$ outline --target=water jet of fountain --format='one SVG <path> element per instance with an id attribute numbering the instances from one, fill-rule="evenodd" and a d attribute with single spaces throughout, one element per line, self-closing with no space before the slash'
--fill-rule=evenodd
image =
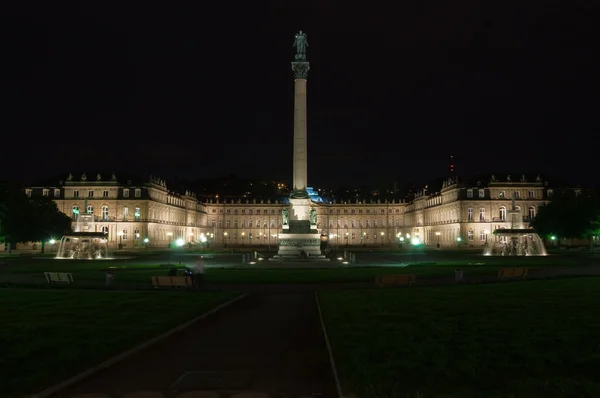
<path id="1" fill-rule="evenodd" d="M 109 259 L 108 252 L 108 240 L 106 234 L 102 232 L 94 232 L 94 216 L 91 214 L 79 214 L 73 228 L 73 232 L 62 237 L 58 245 L 56 259 L 87 259 L 92 260 Z"/>

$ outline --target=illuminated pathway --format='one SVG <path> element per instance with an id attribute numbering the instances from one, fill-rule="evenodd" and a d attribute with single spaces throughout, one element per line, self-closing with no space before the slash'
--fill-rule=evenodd
<path id="1" fill-rule="evenodd" d="M 249 296 L 151 347 L 106 369 L 51 397 L 106 398 L 280 398 L 337 397 L 335 385 L 314 294 L 309 292 L 250 295 Z"/>

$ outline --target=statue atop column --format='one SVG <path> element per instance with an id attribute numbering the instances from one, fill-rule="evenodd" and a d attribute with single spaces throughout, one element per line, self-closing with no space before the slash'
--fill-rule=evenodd
<path id="1" fill-rule="evenodd" d="M 292 63 L 292 69 L 294 73 L 296 79 L 307 79 L 310 65 L 307 59 L 306 52 L 308 45 L 306 34 L 300 31 L 295 35 L 295 40 L 293 46 L 296 50 L 294 61 Z"/>
<path id="2" fill-rule="evenodd" d="M 306 49 L 308 46 L 307 37 L 306 39 L 306 34 L 301 31 L 303 30 L 300 30 L 295 36 L 295 41 L 293 45 L 296 49 L 296 53 L 295 58 L 298 61 L 306 61 Z"/>
<path id="3" fill-rule="evenodd" d="M 287 208 L 284 208 L 282 211 L 283 225 L 288 225 L 289 223 L 289 212 Z"/>

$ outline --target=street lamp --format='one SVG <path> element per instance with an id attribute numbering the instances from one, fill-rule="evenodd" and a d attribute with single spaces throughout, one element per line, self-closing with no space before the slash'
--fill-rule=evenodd
<path id="1" fill-rule="evenodd" d="M 244 246 L 244 242 L 245 232 L 243 232 L 241 233 L 242 239 L 242 246 Z"/>
<path id="2" fill-rule="evenodd" d="M 384 237 L 385 233 L 382 231 L 381 233 L 380 231 L 381 239 L 381 247 L 383 247 L 384 243 Z"/>
<path id="3" fill-rule="evenodd" d="M 418 237 L 414 237 L 411 239 L 411 243 L 413 247 L 413 261 L 415 264 L 417 263 L 416 258 L 416 253 L 417 247 L 421 245 L 422 242 L 421 241 Z"/>
<path id="4" fill-rule="evenodd" d="M 437 248 L 440 248 L 440 237 L 441 233 L 440 231 L 436 231 L 435 234 L 437 238 Z"/>
<path id="5" fill-rule="evenodd" d="M 223 242 L 225 248 L 227 243 L 227 239 L 228 233 L 226 232 L 224 232 L 223 235 L 223 237 L 224 235 Z"/>

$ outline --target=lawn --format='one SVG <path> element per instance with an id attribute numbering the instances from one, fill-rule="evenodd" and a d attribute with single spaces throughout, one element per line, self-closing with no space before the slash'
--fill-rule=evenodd
<path id="1" fill-rule="evenodd" d="M 0 289 L 0 348 L 0 389 L 3 397 L 15 397 L 40 390 L 74 375 L 121 352 L 193 318 L 235 296 L 235 293 L 216 293 L 136 292 L 8 289 Z"/>
<path id="2" fill-rule="evenodd" d="M 533 269 L 544 267 L 571 266 L 586 264 L 596 260 L 583 256 L 567 257 L 557 256 L 535 257 L 487 257 L 465 253 L 431 252 L 419 254 L 376 252 L 372 253 L 360 253 L 356 256 L 360 262 L 351 266 L 342 266 L 339 261 L 334 260 L 332 264 L 338 263 L 339 268 L 303 268 L 301 264 L 294 268 L 282 268 L 270 269 L 264 267 L 270 265 L 277 267 L 266 260 L 256 265 L 241 265 L 241 256 L 217 256 L 207 259 L 206 282 L 210 284 L 265 283 L 304 283 L 371 282 L 376 275 L 395 273 L 413 273 L 423 277 L 435 277 L 452 276 L 455 268 L 463 269 L 465 277 L 476 275 L 494 275 L 500 267 L 523 266 Z M 44 283 L 43 271 L 71 272 L 76 282 L 102 285 L 107 271 L 114 272 L 116 287 L 120 283 L 138 285 L 142 287 L 150 284 L 151 276 L 166 275 L 169 267 L 181 267 L 194 261 L 194 256 L 181 257 L 169 256 L 154 258 L 147 256 L 143 259 L 133 258 L 128 260 L 100 261 L 89 261 L 41 259 L 16 259 L 0 266 L 0 281 L 11 279 L 5 275 L 29 275 L 39 283 Z M 219 268 L 228 266 L 236 268 Z"/>
<path id="3" fill-rule="evenodd" d="M 533 281 L 474 286 L 328 291 L 319 294 L 322 310 L 343 386 L 361 398 L 389 398 L 404 397 L 435 398 L 600 397 L 600 381 L 597 376 L 600 365 L 600 344 L 597 335 L 600 325 L 598 306 L 600 299 L 600 278 L 584 278 L 547 281 Z"/>
<path id="4" fill-rule="evenodd" d="M 299 284 L 373 282 L 375 275 L 402 273 L 414 273 L 420 276 L 427 277 L 452 276 L 454 272 L 454 267 L 427 265 L 411 265 L 404 267 L 347 267 L 312 269 L 292 268 L 282 269 L 244 268 L 207 268 L 205 279 L 208 284 L 274 284 L 278 283 Z M 106 264 L 99 266 L 90 262 L 81 265 L 69 264 L 53 261 L 51 265 L 44 265 L 36 264 L 31 267 L 24 266 L 17 270 L 11 270 L 8 274 L 30 274 L 40 283 L 44 283 L 43 272 L 48 271 L 72 273 L 76 284 L 80 282 L 104 283 L 106 271 L 115 272 L 115 284 L 136 282 L 140 284 L 150 284 L 152 276 L 167 274 L 169 267 L 153 266 L 114 266 L 114 268 L 106 268 Z M 473 265 L 465 267 L 465 275 L 473 275 L 496 274 L 498 267 L 490 267 Z"/>

